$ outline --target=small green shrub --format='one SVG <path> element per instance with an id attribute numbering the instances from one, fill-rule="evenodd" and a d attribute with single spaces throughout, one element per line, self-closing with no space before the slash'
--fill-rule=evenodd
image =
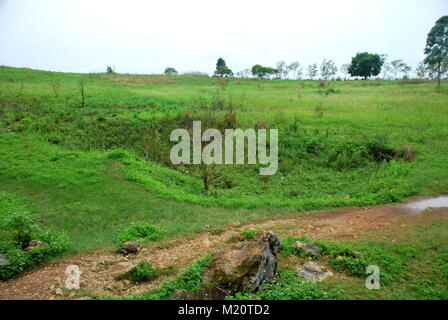
<path id="1" fill-rule="evenodd" d="M 36 218 L 34 215 L 22 213 L 13 213 L 5 219 L 1 227 L 1 230 L 10 235 L 13 241 L 21 248 L 25 248 L 32 239 L 32 235 L 40 229 L 36 223 Z"/>
<path id="2" fill-rule="evenodd" d="M 162 239 L 164 234 L 163 230 L 155 226 L 145 222 L 138 222 L 128 228 L 122 230 L 118 232 L 117 237 L 119 242 L 122 243 L 129 241 L 134 241 L 140 239 L 144 239 L 148 241 L 156 241 Z"/>
<path id="3" fill-rule="evenodd" d="M 405 258 L 408 259 L 416 258 L 417 256 L 417 252 L 414 248 L 410 247 L 405 247 L 398 250 L 398 253 Z"/>
<path id="4" fill-rule="evenodd" d="M 152 281 L 156 278 L 156 273 L 152 265 L 152 264 L 149 263 L 145 261 L 140 261 L 137 265 L 129 271 L 125 273 L 120 274 L 115 278 L 118 280 L 123 280 L 125 279 L 130 280 L 136 283 Z"/>
<path id="5" fill-rule="evenodd" d="M 253 229 L 246 229 L 242 231 L 241 231 L 240 235 L 244 237 L 249 240 L 254 238 L 256 236 L 257 232 L 257 230 Z"/>
<path id="6" fill-rule="evenodd" d="M 206 257 L 198 260 L 194 263 L 186 270 L 175 280 L 170 280 L 165 282 L 158 291 L 153 292 L 149 292 L 140 297 L 131 297 L 135 299 L 140 298 L 146 300 L 166 300 L 170 299 L 170 295 L 177 290 L 184 290 L 190 292 L 196 291 L 200 289 L 201 280 L 203 272 L 211 257 L 210 255 Z"/>
<path id="7" fill-rule="evenodd" d="M 437 256 L 435 260 L 435 264 L 439 272 L 444 278 L 448 280 L 448 253 L 444 253 L 446 254 L 441 254 L 438 256 Z"/>
<path id="8" fill-rule="evenodd" d="M 333 256 L 330 260 L 330 264 L 335 270 L 343 272 L 350 276 L 362 277 L 365 275 L 366 269 L 370 264 L 370 262 L 367 258 L 361 257 L 355 257 L 339 255 L 337 256 Z"/>
<path id="9" fill-rule="evenodd" d="M 305 237 L 288 237 L 281 241 L 281 252 L 284 256 L 288 257 L 296 254 L 299 252 L 299 248 L 296 246 L 295 242 L 298 241 L 309 242 L 309 240 Z"/>

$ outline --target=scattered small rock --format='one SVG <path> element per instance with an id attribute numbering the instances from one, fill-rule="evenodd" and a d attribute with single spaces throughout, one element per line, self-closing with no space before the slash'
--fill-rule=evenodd
<path id="1" fill-rule="evenodd" d="M 137 242 L 131 241 L 129 241 L 122 244 L 122 251 L 126 254 L 138 253 L 138 252 L 141 248 L 141 244 Z"/>
<path id="2" fill-rule="evenodd" d="M 115 259 L 104 259 L 106 260 L 101 260 L 96 263 L 101 266 L 107 266 L 105 267 L 113 265 L 119 262 L 121 260 Z"/>
<path id="3" fill-rule="evenodd" d="M 316 257 L 320 256 L 320 250 L 319 246 L 312 244 L 304 242 L 298 241 L 296 241 L 295 245 L 296 243 L 297 248 L 302 249 L 303 251 L 311 256 Z"/>
<path id="4" fill-rule="evenodd" d="M 304 264 L 302 268 L 298 270 L 298 274 L 303 277 L 305 281 L 314 282 L 318 282 L 322 281 L 327 278 L 333 276 L 333 273 L 330 271 L 326 271 L 318 264 L 314 262 L 308 262 Z"/>
<path id="5" fill-rule="evenodd" d="M 55 290 L 55 294 L 61 296 L 65 295 L 64 294 L 63 290 L 60 288 L 58 288 Z"/>

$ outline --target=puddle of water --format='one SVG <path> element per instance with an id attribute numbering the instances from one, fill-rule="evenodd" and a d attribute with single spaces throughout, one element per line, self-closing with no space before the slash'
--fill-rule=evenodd
<path id="1" fill-rule="evenodd" d="M 448 196 L 440 196 L 438 197 L 420 200 L 412 202 L 409 203 L 403 206 L 405 208 L 409 210 L 414 213 L 419 213 L 424 211 L 430 208 L 448 208 Z"/>

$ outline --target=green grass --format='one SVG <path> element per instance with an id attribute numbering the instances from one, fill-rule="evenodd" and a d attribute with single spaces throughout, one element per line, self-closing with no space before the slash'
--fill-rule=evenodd
<path id="1" fill-rule="evenodd" d="M 0 67 L 0 188 L 12 196 L 25 198 L 39 215 L 40 223 L 68 232 L 78 249 L 85 250 L 116 244 L 116 232 L 142 220 L 165 230 L 168 237 L 198 231 L 205 225 L 221 225 L 232 222 L 267 218 L 279 215 L 330 208 L 381 204 L 401 201 L 411 195 L 448 193 L 448 128 L 446 84 L 437 92 L 433 82 L 424 81 L 413 83 L 398 81 L 351 81 L 330 83 L 333 92 L 326 98 L 316 81 L 301 81 L 211 78 L 196 76 L 143 76 L 96 74 L 69 74 Z M 170 148 L 169 135 L 173 128 L 189 127 L 196 118 L 223 128 L 235 126 L 243 128 L 261 127 L 278 128 L 280 133 L 279 173 L 271 177 L 258 176 L 258 166 L 228 166 L 221 178 L 213 182 L 209 194 L 205 195 L 195 167 L 173 168 L 167 160 Z M 398 152 L 408 145 L 415 152 L 416 160 L 408 163 L 399 157 L 391 161 L 376 161 L 368 146 L 375 144 Z M 85 107 L 80 109 L 79 83 L 85 81 L 86 94 Z M 145 151 L 150 151 L 150 162 L 144 160 Z"/>

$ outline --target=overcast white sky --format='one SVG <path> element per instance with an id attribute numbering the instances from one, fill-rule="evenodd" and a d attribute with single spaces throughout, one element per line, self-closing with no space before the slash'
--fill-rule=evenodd
<path id="1" fill-rule="evenodd" d="M 297 60 L 304 66 L 315 62 L 319 64 L 325 58 L 334 60 L 338 65 L 349 62 L 352 56 L 360 51 L 388 54 L 390 60 L 399 58 L 414 66 L 422 59 L 427 34 L 437 19 L 448 13 L 448 0 L 267 0 L 170 0 L 148 1 L 130 0 L 125 1 L 103 0 L 0 0 L 0 65 L 72 72 L 104 72 L 107 65 L 114 65 L 119 73 L 161 73 L 167 65 L 183 72 L 193 70 L 213 73 L 217 58 L 223 57 L 234 73 L 258 63 L 273 66 L 280 60 L 290 61 Z"/>

